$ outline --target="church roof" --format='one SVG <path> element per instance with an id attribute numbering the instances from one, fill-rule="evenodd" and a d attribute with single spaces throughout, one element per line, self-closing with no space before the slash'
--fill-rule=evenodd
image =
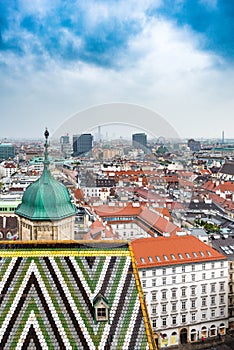
<path id="1" fill-rule="evenodd" d="M 45 135 L 46 139 L 45 146 L 45 150 L 44 169 L 42 174 L 40 178 L 36 181 L 28 186 L 22 198 L 22 203 L 18 207 L 15 212 L 19 216 L 27 218 L 31 220 L 38 220 L 47 221 L 60 220 L 67 217 L 72 216 L 76 214 L 76 208 L 71 202 L 68 190 L 65 186 L 56 180 L 54 178 L 51 174 L 49 169 L 48 150 L 48 146 L 47 139 L 49 135 L 48 131 L 46 129 Z"/>
<path id="2" fill-rule="evenodd" d="M 0 257 L 1 261 L 0 278 L 2 280 L 0 302 L 0 349 L 16 348 L 20 344 L 22 348 L 39 349 L 117 349 L 136 350 L 145 349 L 154 350 L 156 347 L 140 284 L 134 257 L 131 249 L 126 242 L 94 242 L 90 241 L 82 242 L 22 242 L 18 241 L 13 243 L 5 242 L 0 245 Z M 102 321 L 95 319 L 96 295 L 102 295 L 108 306 L 108 320 Z"/>

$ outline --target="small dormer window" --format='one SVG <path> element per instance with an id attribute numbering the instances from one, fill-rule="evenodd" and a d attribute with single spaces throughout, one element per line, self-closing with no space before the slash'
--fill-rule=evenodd
<path id="1" fill-rule="evenodd" d="M 109 307 L 107 299 L 100 293 L 94 298 L 93 302 L 94 310 L 94 318 L 96 322 L 109 321 Z"/>

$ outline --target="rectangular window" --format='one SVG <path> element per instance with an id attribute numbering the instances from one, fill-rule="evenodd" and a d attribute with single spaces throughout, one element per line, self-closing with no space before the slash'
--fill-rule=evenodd
<path id="1" fill-rule="evenodd" d="M 172 316 L 172 325 L 176 325 L 177 321 L 176 323 L 176 316 Z"/>
<path id="2" fill-rule="evenodd" d="M 144 270 L 142 270 L 142 277 L 146 277 L 146 271 Z"/>
<path id="3" fill-rule="evenodd" d="M 222 308 L 220 308 L 220 316 L 224 316 L 224 309 Z"/>
<path id="4" fill-rule="evenodd" d="M 206 285 L 202 285 L 202 292 L 203 294 L 206 293 Z"/>
<path id="5" fill-rule="evenodd" d="M 156 294 L 157 296 L 156 292 L 152 292 L 151 297 L 151 299 L 153 302 L 156 301 Z"/>
<path id="6" fill-rule="evenodd" d="M 176 267 L 172 267 L 172 273 L 176 273 Z"/>
<path id="7" fill-rule="evenodd" d="M 166 285 L 166 277 L 163 277 L 162 280 L 162 284 L 165 285 Z"/>
<path id="8" fill-rule="evenodd" d="M 146 288 L 146 280 L 142 280 L 142 287 L 145 288 Z"/>
<path id="9" fill-rule="evenodd" d="M 215 293 L 215 284 L 213 282 L 211 285 L 211 293 Z"/>
<path id="10" fill-rule="evenodd" d="M 206 298 L 204 297 L 202 297 L 202 306 L 205 307 L 206 305 Z"/>
<path id="11" fill-rule="evenodd" d="M 195 287 L 191 287 L 191 295 L 195 295 L 196 293 L 196 288 Z"/>
<path id="12" fill-rule="evenodd" d="M 152 306 L 152 314 L 154 314 L 155 316 L 156 312 L 156 306 Z"/>
<path id="13" fill-rule="evenodd" d="M 157 321 L 154 317 L 152 320 L 152 327 L 155 328 L 157 327 Z"/>
<path id="14" fill-rule="evenodd" d="M 166 268 L 163 268 L 162 273 L 164 275 L 166 275 Z"/>
<path id="15" fill-rule="evenodd" d="M 175 313 L 176 309 L 176 303 L 174 303 L 176 302 L 172 303 L 172 311 L 174 311 Z"/>
<path id="16" fill-rule="evenodd" d="M 206 319 L 206 313 L 202 313 L 202 319 Z"/>
<path id="17" fill-rule="evenodd" d="M 224 296 L 222 295 L 220 295 L 220 304 L 224 303 Z"/>
<path id="18" fill-rule="evenodd" d="M 220 264 L 221 269 L 224 265 L 224 262 L 222 260 L 220 263 Z"/>
<path id="19" fill-rule="evenodd" d="M 106 314 L 107 310 L 106 308 L 97 308 L 97 317 L 102 319 L 107 317 L 107 312 Z"/>
<path id="20" fill-rule="evenodd" d="M 176 276 L 172 276 L 172 284 L 176 284 Z"/>
<path id="21" fill-rule="evenodd" d="M 187 322 L 186 321 L 186 314 L 182 314 L 181 317 L 182 324 L 183 323 Z"/>
<path id="22" fill-rule="evenodd" d="M 211 296 L 211 305 L 215 305 L 215 296 Z"/>
<path id="23" fill-rule="evenodd" d="M 202 279 L 205 280 L 206 278 L 206 273 L 202 273 Z"/>
<path id="24" fill-rule="evenodd" d="M 193 313 L 191 314 L 191 318 L 193 322 L 196 321 L 196 315 L 197 314 Z"/>
<path id="25" fill-rule="evenodd" d="M 194 281 L 195 281 L 195 274 L 192 274 L 191 276 L 191 280 Z"/>
<path id="26" fill-rule="evenodd" d="M 182 275 L 182 283 L 185 283 L 186 277 L 186 275 Z"/>
<path id="27" fill-rule="evenodd" d="M 175 299 L 176 297 L 176 290 L 174 288 L 172 291 L 172 298 Z"/>
<path id="28" fill-rule="evenodd" d="M 211 309 L 211 317 L 215 317 L 215 309 Z"/>
<path id="29" fill-rule="evenodd" d="M 195 271 L 195 265 L 192 265 L 192 271 Z"/>
<path id="30" fill-rule="evenodd" d="M 162 304 L 162 312 L 166 312 L 167 311 L 166 308 L 166 304 Z"/>
<path id="31" fill-rule="evenodd" d="M 162 299 L 166 299 L 167 298 L 167 294 L 166 291 L 162 291 Z"/>
<path id="32" fill-rule="evenodd" d="M 204 265 L 206 264 L 202 264 L 202 269 L 204 270 L 206 266 Z"/>
<path id="33" fill-rule="evenodd" d="M 220 272 L 220 277 L 223 277 L 224 275 L 224 271 L 222 269 Z"/>
<path id="34" fill-rule="evenodd" d="M 185 266 L 183 264 L 182 268 L 182 272 L 185 272 Z"/>
<path id="35" fill-rule="evenodd" d="M 215 263 L 213 261 L 211 264 L 211 268 L 214 269 L 215 267 Z"/>
<path id="36" fill-rule="evenodd" d="M 152 287 L 156 287 L 156 279 L 152 279 Z"/>
<path id="37" fill-rule="evenodd" d="M 212 272 L 211 275 L 212 278 L 215 278 L 215 272 Z"/>
<path id="38" fill-rule="evenodd" d="M 156 270 L 154 268 L 152 271 L 152 275 L 153 277 L 156 276 Z"/>
<path id="39" fill-rule="evenodd" d="M 195 308 L 196 306 L 196 300 L 192 299 L 194 300 L 191 300 L 191 308 Z"/>
<path id="40" fill-rule="evenodd" d="M 162 319 L 162 325 L 164 328 L 167 324 L 167 318 L 165 317 L 163 318 Z"/>
<path id="41" fill-rule="evenodd" d="M 181 294 L 183 297 L 186 296 L 186 288 L 182 288 L 181 290 Z"/>
<path id="42" fill-rule="evenodd" d="M 181 303 L 181 308 L 182 310 L 186 310 L 186 303 L 187 302 L 183 301 Z"/>

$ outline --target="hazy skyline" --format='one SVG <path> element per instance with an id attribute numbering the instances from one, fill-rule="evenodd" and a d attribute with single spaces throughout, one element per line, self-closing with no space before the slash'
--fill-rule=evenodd
<path id="1" fill-rule="evenodd" d="M 40 137 L 46 125 L 53 132 L 70 116 L 93 106 L 115 102 L 138 104 L 154 111 L 165 118 L 181 137 L 220 137 L 223 129 L 227 138 L 234 138 L 233 116 L 234 104 L 233 92 L 234 88 L 234 5 L 231 1 L 219 0 L 166 0 L 92 1 L 33 0 L 16 0 L 14 1 L 0 1 L 0 100 L 1 126 L 0 137 Z M 110 122 L 119 122 L 110 116 Z"/>

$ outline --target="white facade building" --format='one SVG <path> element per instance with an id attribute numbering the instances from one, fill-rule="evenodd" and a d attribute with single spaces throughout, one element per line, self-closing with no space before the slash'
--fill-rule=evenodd
<path id="1" fill-rule="evenodd" d="M 228 325 L 228 262 L 224 256 L 196 238 L 192 236 L 175 237 L 167 238 L 163 237 L 140 239 L 132 242 L 133 251 L 138 265 L 140 277 L 157 343 L 160 347 L 164 347 L 191 342 L 195 342 L 203 337 L 214 337 L 220 334 L 224 334 Z"/>

